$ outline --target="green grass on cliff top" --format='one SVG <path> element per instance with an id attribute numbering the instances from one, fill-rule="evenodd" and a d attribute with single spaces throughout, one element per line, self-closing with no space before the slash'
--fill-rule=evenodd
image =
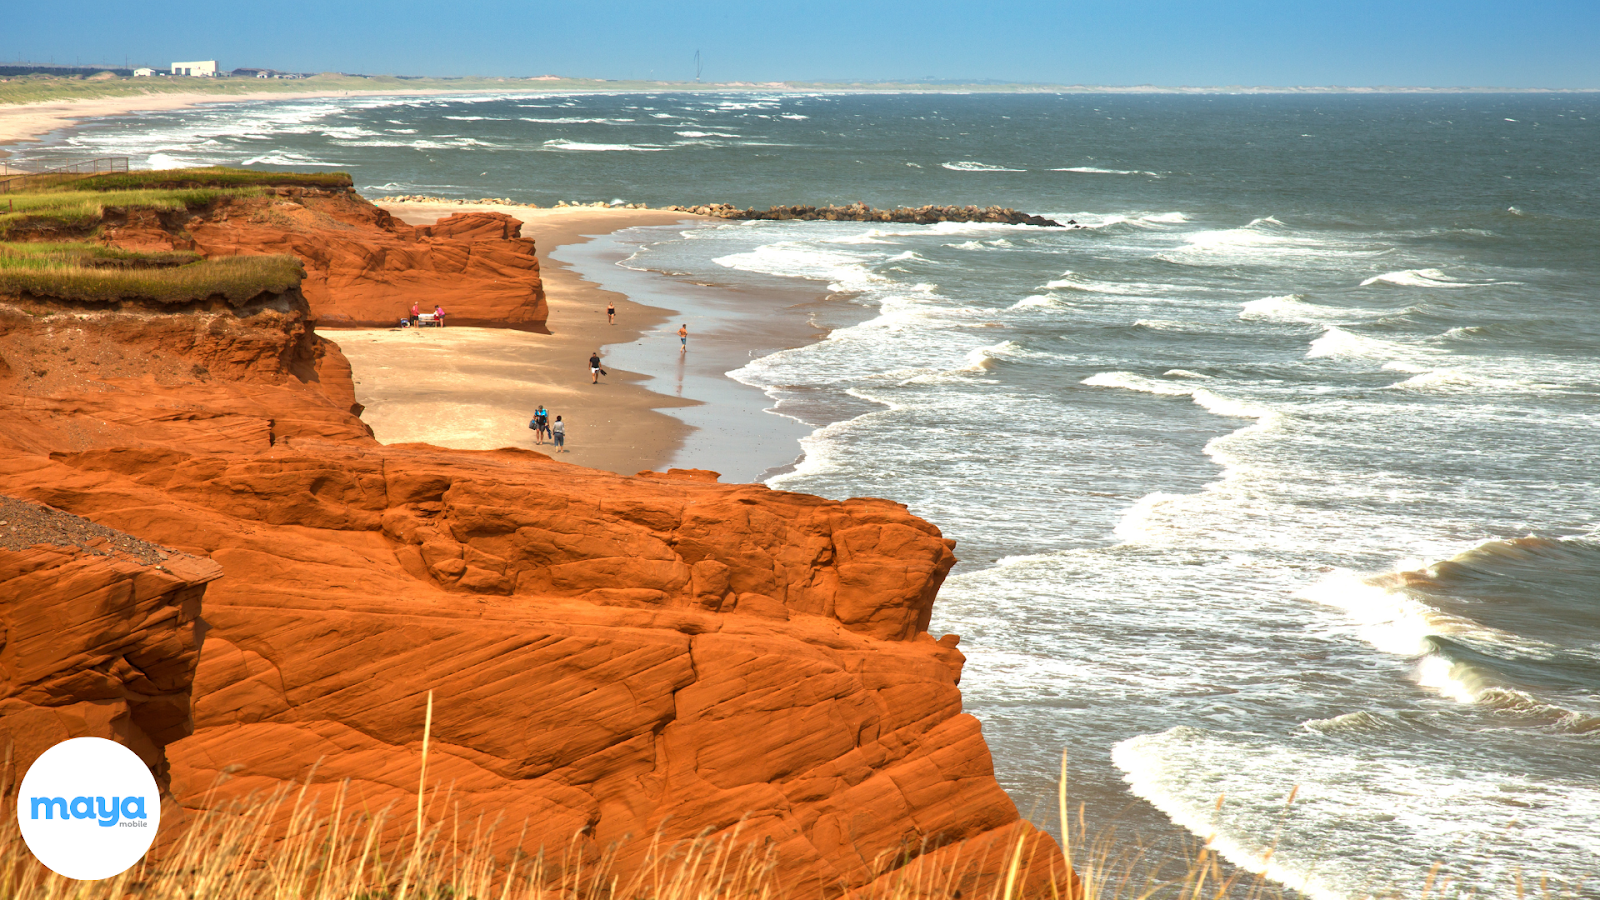
<path id="1" fill-rule="evenodd" d="M 337 189 L 353 187 L 353 180 L 347 172 L 305 172 L 261 171 L 217 166 L 219 167 L 135 171 L 97 175 L 62 183 L 59 189 L 78 191 L 128 191 L 133 190 L 293 186 Z"/>
<path id="2" fill-rule="evenodd" d="M 219 296 L 236 305 L 266 293 L 282 293 L 299 285 L 305 274 L 298 258 L 285 255 L 244 256 L 203 259 L 191 251 L 140 253 L 86 242 L 50 243 L 0 243 L 0 295 L 15 294 L 74 302 L 107 303 L 126 301 L 147 301 L 165 305 L 199 302 Z"/>
<path id="3" fill-rule="evenodd" d="M 224 197 L 252 196 L 261 193 L 261 187 L 215 188 L 209 187 L 96 191 L 64 189 L 75 185 L 46 191 L 10 194 L 0 194 L 0 239 L 32 227 L 50 226 L 74 229 L 85 229 L 94 227 L 109 209 L 149 209 L 169 211 L 201 207 Z"/>

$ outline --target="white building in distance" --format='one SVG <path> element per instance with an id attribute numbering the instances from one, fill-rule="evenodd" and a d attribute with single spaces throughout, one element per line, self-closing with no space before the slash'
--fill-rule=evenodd
<path id="1" fill-rule="evenodd" d="M 207 61 L 173 62 L 171 69 L 172 76 L 216 77 L 217 73 L 217 63 L 214 59 Z"/>
<path id="2" fill-rule="evenodd" d="M 133 75 L 136 77 L 152 77 L 156 74 L 154 68 L 144 67 L 133 69 Z"/>

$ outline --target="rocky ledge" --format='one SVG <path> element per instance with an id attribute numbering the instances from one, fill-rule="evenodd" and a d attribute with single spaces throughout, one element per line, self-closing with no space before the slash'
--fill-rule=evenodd
<path id="1" fill-rule="evenodd" d="M 670 206 L 669 210 L 734 220 L 809 220 L 933 224 L 942 222 L 985 223 L 1055 227 L 1064 227 L 1060 222 L 998 206 L 980 207 L 968 205 L 963 207 L 926 205 L 913 208 L 877 209 L 859 202 L 843 206 L 773 206 L 766 210 L 742 209 L 725 203 L 690 206 Z"/>

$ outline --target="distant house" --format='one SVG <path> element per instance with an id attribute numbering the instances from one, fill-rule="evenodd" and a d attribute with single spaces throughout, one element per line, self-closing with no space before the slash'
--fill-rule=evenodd
<path id="1" fill-rule="evenodd" d="M 171 71 L 173 76 L 215 77 L 218 73 L 216 60 L 207 61 L 173 62 Z"/>
<path id="2" fill-rule="evenodd" d="M 151 77 L 155 75 L 155 71 L 153 68 L 145 67 L 141 67 L 133 70 L 133 77 Z"/>
<path id="3" fill-rule="evenodd" d="M 241 67 L 231 71 L 231 76 L 236 77 L 276 78 L 281 76 L 276 70 L 248 67 Z"/>

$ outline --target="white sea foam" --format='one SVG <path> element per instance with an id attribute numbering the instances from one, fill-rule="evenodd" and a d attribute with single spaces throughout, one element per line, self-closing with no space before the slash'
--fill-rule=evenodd
<path id="1" fill-rule="evenodd" d="M 874 273 L 866 266 L 871 259 L 879 258 L 841 252 L 819 250 L 800 242 L 783 242 L 758 247 L 753 250 L 714 258 L 713 262 L 724 267 L 765 274 L 821 280 L 829 283 L 830 291 L 861 291 L 888 285 L 891 281 Z"/>
<path id="2" fill-rule="evenodd" d="M 1489 389 L 1527 389 L 1535 386 L 1527 382 L 1507 380 L 1472 374 L 1456 369 L 1445 368 L 1420 372 L 1407 379 L 1389 386 L 1392 389 L 1429 392 L 1447 392 Z"/>
<path id="3" fill-rule="evenodd" d="M 631 151 L 652 152 L 659 151 L 666 148 L 640 145 L 575 142 L 559 139 L 545 141 L 543 147 L 548 150 L 575 151 Z"/>
<path id="4" fill-rule="evenodd" d="M 1324 335 L 1312 341 L 1306 356 L 1310 358 L 1384 359 L 1404 355 L 1406 351 L 1399 345 L 1386 341 L 1352 333 L 1337 326 L 1325 326 Z"/>
<path id="5" fill-rule="evenodd" d="M 1112 387 L 1166 396 L 1179 396 L 1192 395 L 1195 390 L 1194 386 L 1152 379 L 1129 372 L 1116 371 L 1100 373 L 1086 378 L 1080 383 L 1091 386 Z"/>
<path id="6" fill-rule="evenodd" d="M 741 135 L 726 132 L 687 130 L 681 130 L 674 132 L 678 136 L 694 138 L 714 137 L 733 138 L 739 138 Z"/>
<path id="7" fill-rule="evenodd" d="M 295 154 L 279 152 L 275 152 L 251 158 L 245 160 L 242 165 L 259 165 L 257 164 L 289 166 L 340 167 L 347 164 L 333 163 L 321 161 Z"/>
<path id="8" fill-rule="evenodd" d="M 1242 320 L 1260 320 L 1314 324 L 1329 320 L 1367 319 L 1382 316 L 1386 312 L 1326 306 L 1306 302 L 1303 295 L 1291 294 L 1279 296 L 1271 296 L 1243 303 L 1238 317 Z"/>
<path id="9" fill-rule="evenodd" d="M 1387 272 L 1361 281 L 1361 286 L 1384 284 L 1399 286 L 1438 288 L 1459 288 L 1511 284 L 1517 282 L 1479 282 L 1454 279 L 1435 267 Z"/>
<path id="10" fill-rule="evenodd" d="M 194 167 L 194 162 L 158 152 L 150 155 L 146 160 L 151 169 L 164 170 Z"/>
<path id="11" fill-rule="evenodd" d="M 1091 174 L 1126 175 L 1138 175 L 1160 177 L 1159 173 L 1151 171 L 1110 169 L 1084 166 L 1051 169 L 1052 171 Z"/>
<path id="12" fill-rule="evenodd" d="M 1063 277 L 1046 282 L 1042 287 L 1046 290 L 1068 290 L 1117 295 L 1132 295 L 1140 293 L 1133 285 L 1117 284 L 1090 280 L 1077 275 L 1071 271 L 1061 273 Z"/>
<path id="13" fill-rule="evenodd" d="M 1239 868 L 1264 874 L 1318 900 L 1348 900 L 1392 893 L 1425 880 L 1431 860 L 1470 859 L 1472 864 L 1452 873 L 1450 896 L 1516 896 L 1533 872 L 1588 872 L 1587 861 L 1600 847 L 1591 823 L 1600 810 L 1600 791 L 1583 778 L 1550 779 L 1495 770 L 1472 772 L 1452 758 L 1443 763 L 1426 757 L 1404 758 L 1316 738 L 1283 740 L 1181 727 L 1114 744 L 1111 757 L 1132 789 Z M 1571 894 L 1573 882 L 1551 878 L 1551 894 Z M 1359 847 L 1365 852 L 1333 853 L 1329 847 Z"/>
<path id="14" fill-rule="evenodd" d="M 1381 587 L 1351 571 L 1340 570 L 1297 592 L 1300 598 L 1340 609 L 1347 614 L 1363 640 L 1383 652 L 1406 657 L 1419 657 L 1429 652 L 1428 637 L 1447 634 L 1455 630 L 1442 613 L 1404 594 Z"/>
<path id="15" fill-rule="evenodd" d="M 974 161 L 959 161 L 955 162 L 946 162 L 941 164 L 943 168 L 954 171 L 971 172 L 1025 172 L 1025 169 L 1011 168 Z"/>
<path id="16" fill-rule="evenodd" d="M 1244 870 L 1264 875 L 1317 900 L 1350 900 L 1345 893 L 1311 871 L 1289 862 L 1281 855 L 1246 845 L 1251 841 L 1244 835 L 1235 836 L 1220 829 L 1216 814 L 1221 811 L 1189 803 L 1172 784 L 1187 779 L 1187 772 L 1175 771 L 1168 761 L 1173 755 L 1167 745 L 1175 738 L 1182 740 L 1191 729 L 1175 729 L 1170 732 L 1125 740 L 1112 747 L 1112 761 L 1123 773 L 1132 793 L 1148 801 L 1176 824 L 1205 840 L 1208 847 Z"/>
<path id="17" fill-rule="evenodd" d="M 1165 396 L 1189 396 L 1197 404 L 1219 416 L 1257 419 L 1259 424 L 1267 424 L 1277 419 L 1277 413 L 1259 404 L 1222 395 L 1203 387 L 1151 378 L 1124 371 L 1103 372 L 1086 378 L 1080 383 L 1091 386 L 1112 387 Z"/>
<path id="18" fill-rule="evenodd" d="M 964 364 L 956 368 L 944 371 L 927 372 L 899 380 L 900 385 L 950 383 L 954 381 L 970 381 L 974 378 L 980 378 L 993 370 L 997 364 L 997 360 L 1017 350 L 1017 345 L 1008 340 L 992 346 L 976 348 L 967 352 L 964 358 Z"/>
<path id="19" fill-rule="evenodd" d="M 1013 310 L 1030 308 L 1047 307 L 1058 305 L 1056 299 L 1045 295 L 1031 295 L 1018 301 L 1009 308 Z"/>
<path id="20" fill-rule="evenodd" d="M 522 121 L 533 123 L 552 124 L 625 124 L 635 122 L 632 118 L 577 117 L 521 117 Z"/>

